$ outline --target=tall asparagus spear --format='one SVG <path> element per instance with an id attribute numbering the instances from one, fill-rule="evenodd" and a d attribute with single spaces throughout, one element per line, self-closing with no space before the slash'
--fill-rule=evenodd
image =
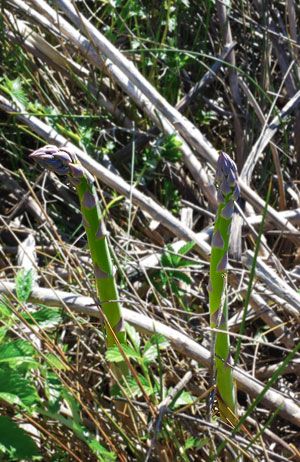
<path id="1" fill-rule="evenodd" d="M 218 159 L 216 174 L 216 181 L 218 185 L 218 206 L 214 228 L 210 264 L 209 297 L 210 319 L 210 327 L 219 331 L 213 337 L 212 345 L 213 345 L 212 357 L 213 365 L 213 375 L 216 374 L 216 388 L 219 411 L 222 419 L 233 422 L 236 411 L 236 396 L 231 365 L 230 346 L 230 340 L 228 332 L 227 278 L 228 249 L 230 233 L 230 229 L 234 207 L 234 202 L 238 199 L 240 192 L 237 180 L 237 169 L 235 164 L 226 153 L 221 152 Z"/>
<path id="2" fill-rule="evenodd" d="M 79 163 L 71 149 L 65 147 L 61 148 L 51 145 L 47 145 L 29 154 L 31 158 L 43 167 L 55 172 L 57 175 L 67 175 L 70 181 L 75 187 L 79 198 L 83 222 L 87 237 L 93 263 L 96 282 L 97 294 L 106 319 L 106 340 L 108 348 L 115 345 L 115 335 L 121 344 L 125 342 L 125 332 L 121 306 L 116 283 L 114 275 L 114 271 L 104 224 L 101 215 L 99 203 L 94 185 L 94 180 L 92 175 Z M 117 371 L 119 378 L 128 372 L 127 367 L 125 363 L 118 363 L 118 369 Z M 113 336 L 112 329 L 115 334 Z"/>

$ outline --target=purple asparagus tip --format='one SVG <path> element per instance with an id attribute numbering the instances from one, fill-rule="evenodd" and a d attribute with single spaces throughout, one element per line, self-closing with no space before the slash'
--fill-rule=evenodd
<path id="1" fill-rule="evenodd" d="M 69 174 L 70 170 L 70 164 L 76 161 L 74 154 L 67 148 L 59 148 L 53 145 L 47 145 L 30 154 L 29 157 L 32 159 L 44 168 L 46 168 L 60 175 L 65 175 Z"/>
<path id="2" fill-rule="evenodd" d="M 238 183 L 238 177 L 237 168 L 235 163 L 225 152 L 221 152 L 218 159 L 217 164 L 216 174 L 215 176 L 216 180 L 219 185 L 218 200 L 223 203 L 224 198 L 230 194 L 233 194 L 233 199 L 237 200 L 240 194 L 240 189 Z"/>

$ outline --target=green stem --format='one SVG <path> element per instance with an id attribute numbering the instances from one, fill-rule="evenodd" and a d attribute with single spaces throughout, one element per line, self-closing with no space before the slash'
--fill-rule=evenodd
<path id="1" fill-rule="evenodd" d="M 230 338 L 228 330 L 227 276 L 227 266 L 230 231 L 234 206 L 234 201 L 239 197 L 239 189 L 237 181 L 237 172 L 235 164 L 225 153 L 221 153 L 218 160 L 216 178 L 219 184 L 218 199 L 219 204 L 217 211 L 213 234 L 210 264 L 209 296 L 210 326 L 213 329 L 211 358 L 212 362 L 212 376 L 216 383 L 217 400 L 221 418 L 234 424 L 236 420 L 236 394 L 231 363 L 230 346 Z"/>

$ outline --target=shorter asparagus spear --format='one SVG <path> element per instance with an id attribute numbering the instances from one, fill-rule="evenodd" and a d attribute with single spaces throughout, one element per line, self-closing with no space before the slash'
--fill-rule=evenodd
<path id="1" fill-rule="evenodd" d="M 230 339 L 228 331 L 227 281 L 227 273 L 228 251 L 230 233 L 230 229 L 234 207 L 234 203 L 240 195 L 240 191 L 237 179 L 237 169 L 235 164 L 226 153 L 221 152 L 218 159 L 216 174 L 216 181 L 218 185 L 218 206 L 214 228 L 210 263 L 209 297 L 210 317 L 210 327 L 219 331 L 214 335 L 212 344 L 213 348 L 212 360 L 213 362 L 213 376 L 216 372 L 216 386 L 218 405 L 220 413 L 222 419 L 233 422 L 236 411 L 236 394 L 231 366 L 230 345 Z"/>

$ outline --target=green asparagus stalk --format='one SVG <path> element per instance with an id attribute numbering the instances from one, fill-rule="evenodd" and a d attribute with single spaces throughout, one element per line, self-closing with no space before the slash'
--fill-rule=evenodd
<path id="1" fill-rule="evenodd" d="M 108 348 L 116 344 L 116 337 L 121 344 L 125 342 L 125 331 L 121 305 L 119 301 L 119 297 L 105 228 L 101 215 L 99 203 L 94 185 L 94 180 L 92 175 L 79 163 L 71 149 L 65 147 L 61 148 L 51 145 L 47 145 L 30 154 L 30 158 L 37 162 L 39 165 L 52 171 L 59 175 L 67 175 L 70 181 L 75 187 L 79 198 L 83 224 L 85 229 L 94 269 L 97 293 L 106 321 L 106 342 Z M 118 363 L 118 369 L 113 368 L 119 378 L 129 371 L 125 362 L 123 363 Z"/>
<path id="2" fill-rule="evenodd" d="M 227 279 L 228 248 L 229 246 L 230 228 L 234 209 L 234 202 L 238 199 L 240 192 L 237 180 L 237 169 L 235 164 L 226 153 L 221 152 L 218 159 L 216 174 L 216 180 L 218 187 L 218 206 L 212 240 L 210 266 L 210 277 L 208 289 L 209 293 L 210 327 L 218 330 L 213 336 L 212 347 L 213 376 L 216 383 L 216 391 L 219 410 L 222 419 L 234 423 L 236 412 L 236 393 L 234 384 L 231 364 L 232 364 L 230 352 L 230 339 L 228 331 Z"/>

